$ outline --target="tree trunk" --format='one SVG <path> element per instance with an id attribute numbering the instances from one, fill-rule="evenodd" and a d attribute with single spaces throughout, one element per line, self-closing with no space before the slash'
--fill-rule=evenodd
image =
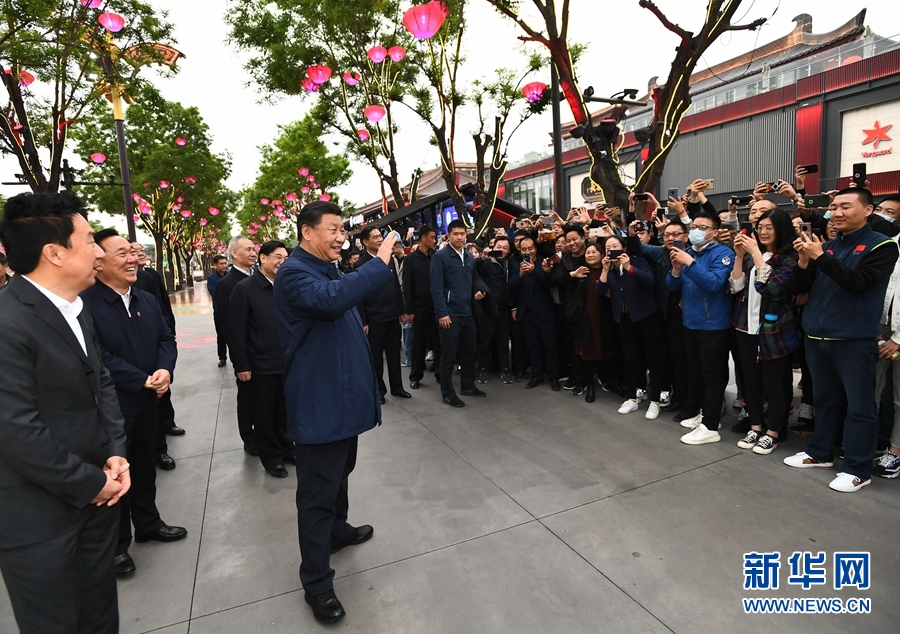
<path id="1" fill-rule="evenodd" d="M 154 232 L 153 237 L 155 245 L 155 268 L 158 274 L 166 281 L 165 270 L 163 262 L 163 233 Z M 168 292 L 174 289 L 168 288 L 168 283 L 166 283 Z"/>

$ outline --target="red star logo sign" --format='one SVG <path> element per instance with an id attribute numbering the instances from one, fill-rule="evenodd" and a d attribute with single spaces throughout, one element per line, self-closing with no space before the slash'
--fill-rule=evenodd
<path id="1" fill-rule="evenodd" d="M 878 121 L 876 121 L 873 129 L 864 129 L 863 132 L 867 135 L 865 140 L 861 144 L 866 145 L 873 143 L 873 147 L 877 149 L 881 141 L 891 141 L 892 139 L 886 133 L 894 126 L 891 124 L 882 127 Z"/>

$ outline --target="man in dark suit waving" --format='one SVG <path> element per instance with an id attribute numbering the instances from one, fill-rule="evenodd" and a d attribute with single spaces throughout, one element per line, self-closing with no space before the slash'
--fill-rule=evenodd
<path id="1" fill-rule="evenodd" d="M 0 224 L 0 236 L 16 274 L 0 297 L 0 322 L 3 326 L 0 348 L 5 374 L 0 386 L 0 566 L 20 632 L 118 632 L 118 609 L 114 564 L 119 508 L 111 508 L 130 487 L 130 472 L 125 456 L 126 435 L 112 379 L 101 362 L 101 353 L 89 312 L 78 294 L 94 284 L 96 262 L 104 254 L 95 244 L 82 201 L 70 194 L 21 194 L 8 201 Z"/>

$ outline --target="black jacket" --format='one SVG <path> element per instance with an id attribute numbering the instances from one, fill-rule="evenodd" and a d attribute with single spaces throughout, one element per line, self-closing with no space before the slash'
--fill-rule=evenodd
<path id="1" fill-rule="evenodd" d="M 364 325 L 371 323 L 383 323 L 393 321 L 399 321 L 400 315 L 405 313 L 403 294 L 401 290 L 400 283 L 397 273 L 396 262 L 393 256 L 390 260 L 389 267 L 393 275 L 392 279 L 380 289 L 374 289 L 367 299 L 356 306 Z M 355 271 L 374 258 L 369 252 L 364 250 L 353 269 Z"/>
<path id="2" fill-rule="evenodd" d="M 170 374 L 174 371 L 177 355 L 177 348 L 174 337 L 165 323 L 157 300 L 151 295 L 133 286 L 131 290 L 131 302 L 128 311 L 118 293 L 98 280 L 95 285 L 81 294 L 82 299 L 90 309 L 101 348 L 103 363 L 112 376 L 123 417 L 128 418 L 144 414 L 159 406 L 156 392 L 144 387 L 147 378 L 159 369 L 168 370 Z"/>
<path id="3" fill-rule="evenodd" d="M 166 324 L 174 335 L 176 332 L 176 323 L 169 296 L 161 276 L 155 269 L 149 268 L 139 268 L 137 274 L 137 281 L 134 286 L 149 293 L 155 297 L 159 303 Z"/>
<path id="4" fill-rule="evenodd" d="M 231 303 L 229 313 L 229 331 L 228 338 L 235 372 L 250 372 L 265 375 L 284 374 L 284 359 L 278 336 L 273 286 L 261 271 L 257 270 L 254 274 L 238 283 L 231 294 Z"/>
<path id="5" fill-rule="evenodd" d="M 549 280 L 542 270 L 543 257 L 538 257 L 534 265 L 534 270 L 523 277 L 520 276 L 520 268 L 515 268 L 512 272 L 512 278 L 509 283 L 509 291 L 512 298 L 512 307 L 517 309 L 517 318 L 520 322 L 525 312 L 534 312 L 541 321 L 548 322 L 555 319 L 555 310 L 553 300 L 550 294 L 550 285 Z"/>
<path id="6" fill-rule="evenodd" d="M 402 275 L 403 281 L 402 285 L 407 312 L 414 314 L 418 317 L 422 315 L 434 315 L 434 306 L 430 288 L 430 269 L 432 253 L 425 255 L 416 247 L 404 260 Z"/>
<path id="7" fill-rule="evenodd" d="M 513 307 L 513 302 L 510 296 L 509 285 L 512 279 L 518 272 L 521 261 L 516 262 L 510 256 L 505 260 L 499 260 L 492 258 L 488 260 L 480 259 L 475 263 L 479 276 L 489 289 L 488 298 L 496 304 L 498 310 L 507 311 Z"/>
<path id="8" fill-rule="evenodd" d="M 229 352 L 231 345 L 228 341 L 229 325 L 230 297 L 238 283 L 248 278 L 248 275 L 232 266 L 216 286 L 215 295 L 214 321 L 217 335 L 220 339 L 228 342 Z"/>

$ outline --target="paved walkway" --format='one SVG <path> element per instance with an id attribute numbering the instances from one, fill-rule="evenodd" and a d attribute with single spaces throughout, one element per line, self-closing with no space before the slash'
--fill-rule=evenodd
<path id="1" fill-rule="evenodd" d="M 376 536 L 365 545 L 346 549 L 333 557 L 336 591 L 349 615 L 334 630 L 369 634 L 426 633 L 767 632 L 892 632 L 900 618 L 900 481 L 877 480 L 869 489 L 853 495 L 831 492 L 826 485 L 833 472 L 797 472 L 781 465 L 782 457 L 803 447 L 795 438 L 765 458 L 737 449 L 728 416 L 721 444 L 692 447 L 677 442 L 683 430 L 667 416 L 651 423 L 640 414 L 617 415 L 618 399 L 601 393 L 596 404 L 545 388 L 526 392 L 523 384 L 503 385 L 495 377 L 484 387 L 488 399 L 470 399 L 462 411 L 440 405 L 438 387 L 430 380 L 407 401 L 387 400 L 383 425 L 361 437 L 359 463 L 351 479 L 351 522 L 374 524 Z M 172 544 L 135 544 L 131 549 L 138 573 L 119 584 L 122 632 L 171 634 L 319 632 L 299 586 L 293 476 L 277 481 L 242 451 L 235 418 L 235 387 L 231 368 L 217 369 L 211 310 L 202 284 L 192 298 L 184 293 L 176 305 L 180 356 L 173 393 L 178 421 L 188 434 L 168 443 L 178 469 L 159 473 L 159 505 L 165 521 L 188 527 L 188 539 Z M 741 598 L 871 598 L 870 615 L 744 615 Z M 832 562 L 835 551 L 871 552 L 871 589 L 833 589 Z M 755 550 L 782 553 L 779 590 L 744 590 L 743 554 Z M 788 584 L 790 553 L 807 550 L 827 553 L 827 583 L 808 590 Z M 5 593 L 0 590 L 0 632 L 16 632 Z"/>

